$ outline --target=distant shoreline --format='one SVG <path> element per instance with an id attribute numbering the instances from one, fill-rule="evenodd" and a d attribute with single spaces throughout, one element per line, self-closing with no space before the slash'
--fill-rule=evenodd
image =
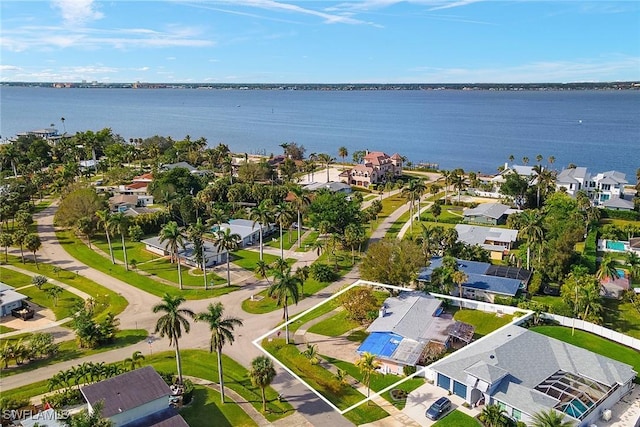
<path id="1" fill-rule="evenodd" d="M 480 84 L 468 83 L 450 83 L 446 84 L 434 83 L 378 84 L 373 83 L 369 84 L 303 84 L 280 83 L 266 84 L 248 84 L 240 83 L 236 84 L 210 83 L 144 83 L 140 82 L 132 83 L 68 82 L 2 82 L 0 86 L 56 88 L 63 89 L 75 88 L 90 89 L 108 88 L 115 89 L 189 89 L 212 90 L 303 90 L 326 91 L 356 91 L 389 90 L 393 91 L 408 90 L 467 90 L 518 91 L 557 91 L 580 90 L 640 90 L 640 82 L 630 81 L 628 82 L 601 82 L 597 83 L 589 82 L 561 83 L 484 83 Z"/>

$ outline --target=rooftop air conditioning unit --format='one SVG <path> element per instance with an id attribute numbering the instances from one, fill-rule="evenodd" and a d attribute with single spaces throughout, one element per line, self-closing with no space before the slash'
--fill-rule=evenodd
<path id="1" fill-rule="evenodd" d="M 607 409 L 602 411 L 602 415 L 601 417 L 604 421 L 608 421 L 611 419 L 612 415 L 612 413 L 610 409 Z"/>

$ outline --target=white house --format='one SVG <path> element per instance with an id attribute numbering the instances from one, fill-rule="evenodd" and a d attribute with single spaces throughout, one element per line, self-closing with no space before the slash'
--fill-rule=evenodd
<path id="1" fill-rule="evenodd" d="M 12 287 L 4 283 L 0 282 L 0 317 L 8 316 L 12 314 L 12 310 L 21 308 L 28 297 L 18 292 Z"/>
<path id="2" fill-rule="evenodd" d="M 624 187 L 628 183 L 624 173 L 618 172 L 614 170 L 596 174 L 592 179 L 595 185 L 593 190 L 594 194 L 594 200 L 597 205 L 600 205 L 609 200 L 623 197 Z"/>
<path id="3" fill-rule="evenodd" d="M 438 386 L 460 397 L 472 406 L 482 402 L 500 406 L 508 415 L 517 420 L 530 423 L 533 415 L 542 411 L 556 410 L 579 427 L 600 424 L 599 420 L 603 413 L 631 391 L 636 373 L 631 366 L 516 325 L 509 325 L 453 353 L 430 366 L 428 376 Z"/>
<path id="4" fill-rule="evenodd" d="M 137 426 L 188 427 L 188 425 L 175 409 L 169 406 L 169 398 L 173 394 L 168 386 L 152 366 L 146 366 L 103 381 L 81 387 L 81 392 L 88 404 L 88 411 L 92 414 L 97 403 L 102 402 L 102 416 L 111 420 L 115 427 L 125 426 L 130 427 Z"/>
<path id="5" fill-rule="evenodd" d="M 250 246 L 254 244 L 259 244 L 260 238 L 260 223 L 254 223 L 254 221 L 245 219 L 231 219 L 227 223 L 223 223 L 220 227 L 223 231 L 229 229 L 231 234 L 232 233 L 238 234 L 241 238 L 241 246 Z M 263 227 L 263 238 L 274 230 L 274 226 L 270 224 Z"/>
<path id="6" fill-rule="evenodd" d="M 227 251 L 219 252 L 216 246 L 205 240 L 203 247 L 204 257 L 206 261 L 206 266 L 210 267 L 221 263 L 226 262 Z M 145 244 L 145 249 L 153 253 L 163 256 L 169 256 L 170 254 L 166 247 L 166 242 L 160 242 L 159 237 L 155 236 L 141 241 Z M 192 242 L 186 242 L 184 247 L 178 247 L 178 254 L 182 263 L 190 266 L 197 267 L 197 265 L 194 254 L 194 248 Z"/>
<path id="7" fill-rule="evenodd" d="M 510 250 L 517 239 L 518 234 L 518 230 L 494 227 L 490 227 L 462 224 L 456 224 L 455 229 L 458 234 L 458 241 L 473 245 L 478 245 L 490 252 L 491 259 L 501 260 Z"/>
<path id="8" fill-rule="evenodd" d="M 586 167 L 577 167 L 575 168 L 570 168 L 562 170 L 557 176 L 555 186 L 558 191 L 564 188 L 568 194 L 574 197 L 578 191 L 584 191 L 588 193 L 592 188 L 591 184 L 592 184 L 590 175 Z"/>

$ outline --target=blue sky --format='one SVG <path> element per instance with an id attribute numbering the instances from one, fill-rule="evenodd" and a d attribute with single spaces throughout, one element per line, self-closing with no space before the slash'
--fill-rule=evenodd
<path id="1" fill-rule="evenodd" d="M 419 0 L 303 1 L 282 0 L 128 1 L 57 0 L 51 1 L 4 1 L 0 2 L 1 38 L 0 81 L 199 82 L 224 83 L 476 83 L 608 81 L 640 81 L 640 3 L 634 0 L 614 2 L 550 1 Z"/>

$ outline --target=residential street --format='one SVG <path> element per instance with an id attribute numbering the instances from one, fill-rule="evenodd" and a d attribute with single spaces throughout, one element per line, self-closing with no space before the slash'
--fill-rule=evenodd
<path id="1" fill-rule="evenodd" d="M 145 354 L 173 349 L 168 346 L 168 341 L 152 335 L 158 315 L 152 313 L 151 309 L 160 299 L 101 272 L 86 266 L 73 258 L 58 244 L 53 227 L 53 216 L 57 207 L 53 204 L 35 217 L 42 242 L 39 258 L 42 262 L 53 264 L 78 273 L 119 293 L 129 301 L 129 305 L 120 315 L 121 329 L 145 329 L 150 331 L 150 344 L 144 341 L 131 346 L 41 368 L 36 371 L 2 378 L 0 385 L 3 391 L 31 383 L 35 380 L 48 378 L 59 371 L 86 362 L 115 362 L 127 358 L 136 350 Z M 225 347 L 224 353 L 243 365 L 248 366 L 253 358 L 261 354 L 260 350 L 253 345 L 252 341 L 269 331 L 282 320 L 282 310 L 277 310 L 270 313 L 255 315 L 244 312 L 241 308 L 242 302 L 267 287 L 266 281 L 256 279 L 253 274 L 241 283 L 242 289 L 214 299 L 223 303 L 225 308 L 225 315 L 238 317 L 243 320 L 244 326 L 237 329 L 236 340 L 233 345 Z M 278 369 L 278 374 L 273 385 L 311 425 L 329 425 L 333 426 L 352 425 L 348 421 L 282 369 Z M 343 287 L 359 280 L 358 269 L 354 268 L 349 274 L 313 296 L 306 298 L 290 308 L 290 318 L 319 303 Z M 180 342 L 181 349 L 209 349 L 209 331 L 206 324 L 191 322 L 191 333 L 184 335 Z M 383 221 L 372 235 L 372 240 L 381 239 L 393 222 L 408 209 L 408 204 L 402 204 L 399 209 Z M 298 259 L 293 267 L 294 272 L 297 266 L 311 264 L 317 255 L 312 251 L 304 252 L 285 251 L 285 256 Z M 213 299 L 188 301 L 185 306 L 196 312 L 204 311 Z"/>

